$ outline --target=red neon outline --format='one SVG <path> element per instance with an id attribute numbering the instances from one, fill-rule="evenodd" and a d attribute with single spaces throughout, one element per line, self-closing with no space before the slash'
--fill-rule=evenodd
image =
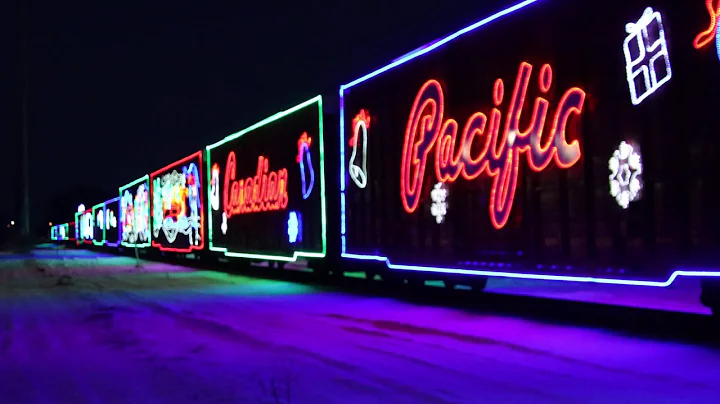
<path id="1" fill-rule="evenodd" d="M 151 231 L 150 232 L 151 246 L 165 252 L 189 253 L 195 250 L 204 250 L 205 235 L 204 231 L 205 221 L 205 209 L 203 196 L 205 189 L 201 184 L 199 197 L 201 198 L 200 219 L 200 227 L 201 243 L 197 246 L 190 246 L 187 248 L 182 248 L 166 247 L 161 244 L 156 242 L 153 238 L 152 225 L 152 214 L 154 206 L 153 189 L 153 179 L 159 175 L 166 172 L 171 169 L 197 158 L 199 159 L 198 172 L 200 182 L 203 178 L 203 164 L 202 149 L 182 159 L 168 165 L 150 174 L 149 182 L 150 214 L 149 218 Z"/>
<path id="2" fill-rule="evenodd" d="M 698 34 L 695 38 L 693 42 L 695 49 L 700 49 L 704 47 L 709 43 L 715 39 L 716 32 L 718 27 L 718 18 L 720 15 L 720 3 L 714 7 L 712 3 L 716 0 L 706 0 L 706 7 L 708 11 L 710 18 L 710 24 L 708 29 Z"/>
<path id="3" fill-rule="evenodd" d="M 302 157 L 302 153 L 303 145 L 307 145 L 307 147 L 308 151 L 312 143 L 312 138 L 306 133 L 308 132 L 303 132 L 297 143 L 298 145 L 298 154 L 296 157 L 296 163 L 300 163 Z"/>
<path id="4" fill-rule="evenodd" d="M 357 124 L 361 121 L 365 123 L 366 130 L 369 130 L 371 121 L 371 117 L 368 111 L 362 108 L 359 113 L 353 118 L 352 123 L 352 128 L 357 128 Z M 353 134 L 349 140 L 349 146 L 354 147 L 358 137 L 359 133 L 356 129 Z"/>
<path id="5" fill-rule="evenodd" d="M 75 230 L 76 224 L 76 222 L 68 222 L 68 232 L 74 235 L 75 231 L 71 232 L 70 231 L 70 225 L 72 225 L 73 229 L 74 230 Z M 70 236 L 68 236 L 68 240 L 65 241 L 76 241 L 76 239 L 74 238 L 70 238 Z"/>
<path id="6" fill-rule="evenodd" d="M 474 113 L 468 119 L 464 128 L 460 145 L 456 147 L 458 123 L 452 118 L 443 121 L 444 107 L 444 94 L 439 82 L 431 79 L 424 83 L 416 95 L 406 128 L 401 166 L 400 191 L 404 209 L 408 213 L 414 213 L 419 203 L 428 155 L 435 146 L 435 175 L 437 180 L 443 182 L 454 182 L 461 174 L 465 180 L 471 181 L 484 173 L 493 179 L 489 200 L 489 212 L 491 221 L 496 230 L 506 226 L 513 204 L 517 186 L 520 154 L 524 152 L 529 166 L 536 173 L 546 169 L 552 160 L 561 169 L 568 169 L 577 163 L 582 156 L 578 138 L 568 143 L 566 137 L 566 129 L 571 116 L 582 114 L 586 93 L 578 87 L 570 87 L 561 98 L 556 109 L 551 130 L 543 142 L 542 135 L 545 128 L 549 102 L 540 96 L 536 97 L 530 122 L 525 130 L 520 130 L 519 123 L 524 106 L 532 70 L 531 63 L 521 62 L 506 117 L 505 128 L 501 137 L 499 132 L 502 114 L 498 108 L 491 109 L 489 129 L 486 133 L 487 116 L 481 112 Z M 545 63 L 540 69 L 538 85 L 541 94 L 547 93 L 551 88 L 553 75 L 551 66 Z M 495 107 L 499 107 L 504 97 L 504 84 L 501 78 L 494 82 L 492 98 Z M 472 143 L 475 137 L 485 135 L 485 141 L 482 152 L 475 158 L 471 157 Z"/>
<path id="7" fill-rule="evenodd" d="M 288 170 L 284 168 L 274 171 L 269 171 L 269 159 L 262 155 L 258 156 L 258 162 L 256 176 L 244 179 L 236 180 L 236 156 L 233 150 L 228 155 L 223 182 L 223 211 L 228 219 L 234 215 L 268 211 L 286 210 L 288 203 Z M 249 199 L 246 198 L 246 188 L 244 184 L 251 184 Z"/>

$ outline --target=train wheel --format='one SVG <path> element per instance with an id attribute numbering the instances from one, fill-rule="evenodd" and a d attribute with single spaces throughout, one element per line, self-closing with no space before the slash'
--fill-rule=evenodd
<path id="1" fill-rule="evenodd" d="M 413 289 L 419 289 L 424 287 L 425 285 L 425 279 L 419 276 L 412 274 L 407 274 L 409 275 L 405 277 L 406 285 L 409 287 Z"/>
<path id="2" fill-rule="evenodd" d="M 486 277 L 478 277 L 473 279 L 469 282 L 469 286 L 471 286 L 473 292 L 478 293 L 480 293 L 484 291 L 487 286 L 488 278 Z"/>
<path id="3" fill-rule="evenodd" d="M 720 282 L 714 279 L 705 279 L 702 283 L 702 289 L 700 299 L 702 304 L 710 309 L 717 324 L 720 324 Z"/>
<path id="4" fill-rule="evenodd" d="M 381 275 L 382 280 L 389 285 L 394 286 L 403 286 L 405 283 L 405 278 L 401 276 L 396 272 L 389 270 L 385 270 Z"/>

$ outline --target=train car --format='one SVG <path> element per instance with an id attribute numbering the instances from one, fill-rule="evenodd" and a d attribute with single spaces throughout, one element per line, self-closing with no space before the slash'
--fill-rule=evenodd
<path id="1" fill-rule="evenodd" d="M 50 240 L 56 242 L 60 240 L 59 237 L 59 229 L 61 225 L 52 225 L 50 229 Z"/>
<path id="2" fill-rule="evenodd" d="M 326 217 L 324 163 L 323 104 L 320 95 L 291 108 L 278 113 L 206 147 L 205 153 L 207 194 L 207 247 L 210 251 L 227 257 L 266 262 L 282 267 L 285 263 L 299 260 L 320 259 L 326 256 Z"/>
<path id="3" fill-rule="evenodd" d="M 94 224 L 95 222 L 93 214 L 93 208 L 86 208 L 84 204 L 78 206 L 78 210 L 75 215 L 75 223 L 77 224 L 75 228 L 75 240 L 78 245 L 85 244 L 93 244 Z"/>
<path id="4" fill-rule="evenodd" d="M 52 226 L 51 231 L 51 240 L 56 242 L 62 244 L 70 242 L 70 243 L 75 244 L 76 239 L 75 236 L 75 222 L 70 222 Z"/>
<path id="5" fill-rule="evenodd" d="M 106 231 L 105 226 L 105 216 L 104 203 L 100 203 L 93 206 L 92 209 L 92 216 L 93 220 L 92 227 L 92 244 L 96 246 L 105 246 L 105 235 Z"/>
<path id="6" fill-rule="evenodd" d="M 117 197 L 104 202 L 102 209 L 104 227 L 103 228 L 104 233 L 103 238 L 104 242 L 103 245 L 107 247 L 114 248 L 118 247 L 121 241 L 120 210 L 120 197 Z"/>
<path id="7" fill-rule="evenodd" d="M 203 172 L 203 154 L 201 150 L 191 155 L 150 174 L 151 231 L 151 245 L 163 252 L 188 253 L 202 251 L 205 246 L 205 194 Z"/>
<path id="8" fill-rule="evenodd" d="M 151 246 L 150 215 L 150 201 L 149 197 L 150 191 L 149 180 L 149 176 L 146 175 L 119 188 L 120 220 L 120 242 L 123 247 L 132 248 L 146 248 Z"/>
<path id="9" fill-rule="evenodd" d="M 378 264 L 389 275 L 435 277 L 451 282 L 470 282 L 482 288 L 484 278 L 491 276 L 664 287 L 680 276 L 719 277 L 720 256 L 719 176 L 715 167 L 720 147 L 715 120 L 702 118 L 713 114 L 720 84 L 720 35 L 715 28 L 718 10 L 703 1 L 631 0 L 609 7 L 589 7 L 585 2 L 558 0 L 525 0 L 397 59 L 387 65 L 340 87 L 340 199 L 341 252 L 343 259 Z"/>

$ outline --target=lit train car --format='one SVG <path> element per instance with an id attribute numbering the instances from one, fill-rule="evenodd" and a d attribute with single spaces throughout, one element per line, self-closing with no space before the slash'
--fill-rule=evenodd
<path id="1" fill-rule="evenodd" d="M 340 197 L 341 256 L 347 260 L 378 264 L 373 271 L 404 277 L 440 278 L 450 282 L 467 282 L 482 287 L 487 276 L 665 287 L 679 276 L 720 277 L 720 219 L 717 168 L 720 150 L 715 120 L 701 118 L 712 115 L 720 86 L 715 19 L 718 10 L 705 8 L 705 1 L 631 0 L 612 7 L 593 7 L 591 16 L 584 2 L 556 0 L 526 0 L 406 55 L 381 68 L 340 87 Z M 704 301 L 712 306 L 713 285 L 706 283 Z"/>
<path id="2" fill-rule="evenodd" d="M 75 230 L 75 240 L 78 245 L 85 244 L 93 244 L 95 225 L 94 226 L 93 208 L 86 209 L 85 205 L 81 204 L 78 208 L 78 211 L 75 215 L 75 221 L 76 225 Z"/>
<path id="3" fill-rule="evenodd" d="M 120 244 L 119 206 L 120 197 L 114 198 L 93 206 L 93 217 L 94 221 L 93 236 L 93 245 L 100 247 L 116 247 Z"/>
<path id="4" fill-rule="evenodd" d="M 56 241 L 63 243 L 75 243 L 75 222 L 71 222 L 62 224 L 56 226 L 57 228 L 56 237 Z"/>
<path id="5" fill-rule="evenodd" d="M 164 252 L 189 253 L 203 251 L 205 244 L 205 199 L 203 159 L 203 151 L 199 151 L 187 157 L 150 174 L 151 238 L 151 246 Z"/>
<path id="6" fill-rule="evenodd" d="M 207 250 L 229 258 L 242 258 L 253 261 L 262 261 L 282 267 L 288 261 L 323 259 L 326 255 L 326 221 L 324 156 L 323 109 L 322 97 L 318 96 L 291 108 L 278 113 L 206 147 L 205 153 L 207 196 Z"/>
<path id="7" fill-rule="evenodd" d="M 50 240 L 53 241 L 59 241 L 59 231 L 60 225 L 52 225 L 50 229 Z"/>
<path id="8" fill-rule="evenodd" d="M 146 175 L 138 179 L 119 188 L 119 222 L 120 242 L 121 246 L 129 248 L 146 248 L 151 246 L 150 213 L 150 191 L 149 176 Z"/>
<path id="9" fill-rule="evenodd" d="M 73 244 L 75 244 L 75 225 L 73 221 L 68 223 L 59 224 L 51 226 L 50 233 L 50 240 L 58 244 L 63 244 L 71 242 Z"/>

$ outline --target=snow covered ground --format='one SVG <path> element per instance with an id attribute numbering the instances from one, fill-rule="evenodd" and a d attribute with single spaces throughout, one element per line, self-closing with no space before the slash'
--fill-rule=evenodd
<path id="1" fill-rule="evenodd" d="M 41 250 L 28 259 L 0 255 L 0 403 L 344 403 L 394 403 L 717 403 L 720 396 L 720 351 L 712 348 L 638 338 L 606 331 L 489 314 L 480 315 L 454 309 L 416 305 L 388 298 L 358 296 L 306 285 L 187 269 L 165 264 L 143 262 L 143 268 L 136 268 L 134 259 L 99 255 L 90 252 Z M 70 275 L 72 282 L 57 284 L 62 275 Z"/>

